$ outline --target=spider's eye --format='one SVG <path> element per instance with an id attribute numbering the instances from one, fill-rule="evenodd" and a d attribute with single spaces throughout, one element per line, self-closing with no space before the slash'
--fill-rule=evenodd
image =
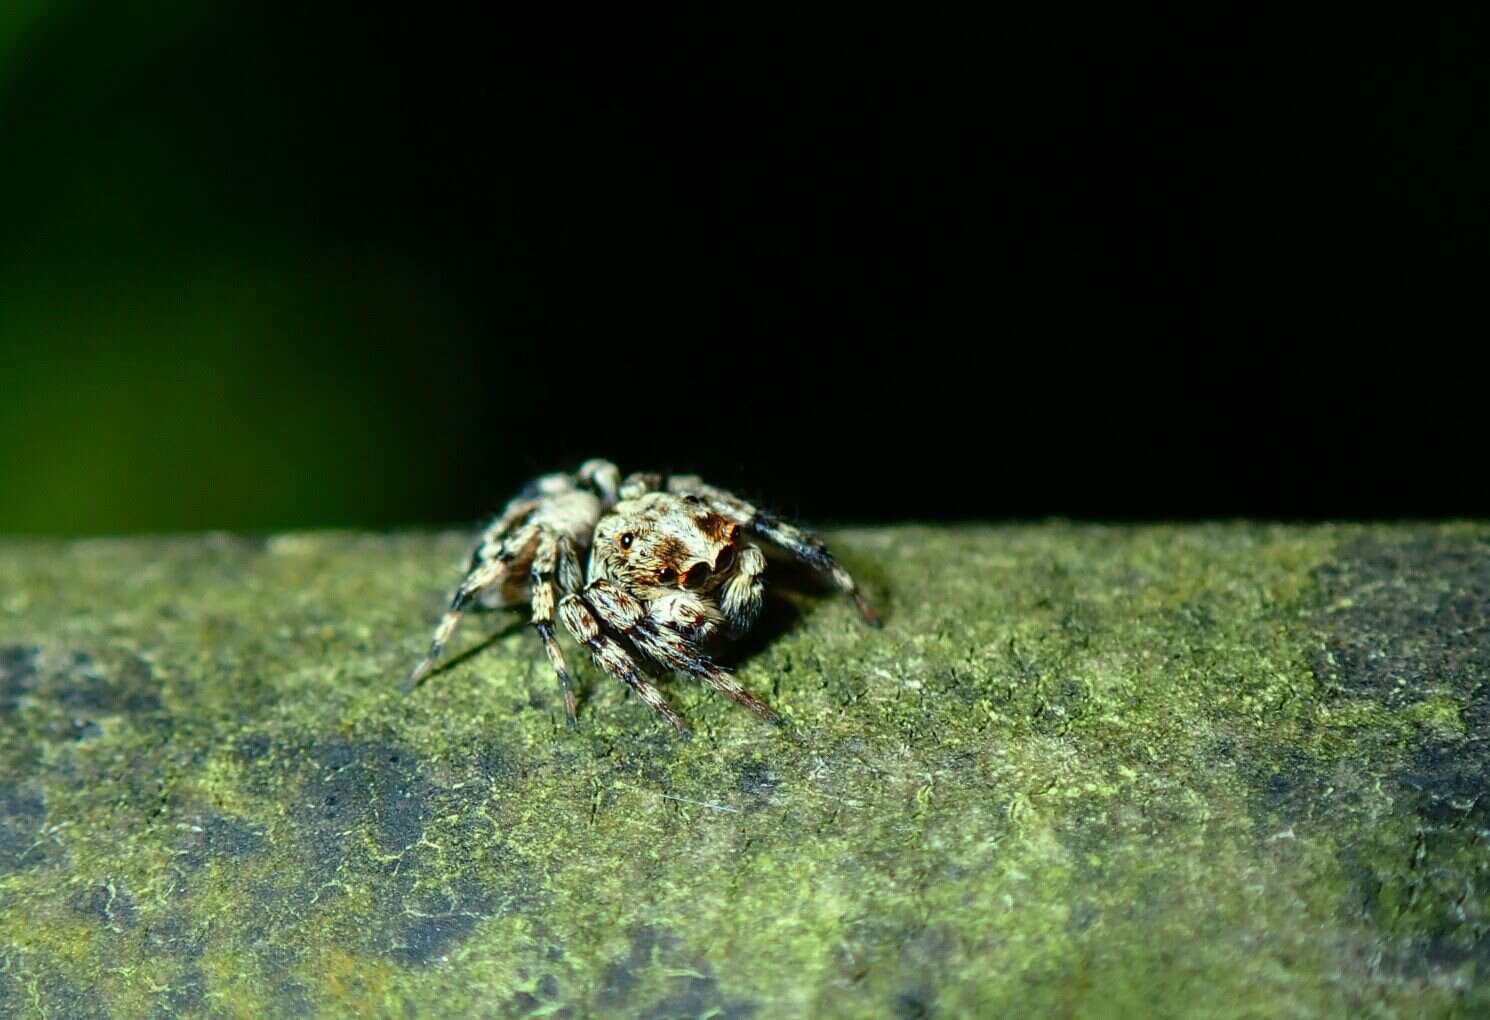
<path id="1" fill-rule="evenodd" d="M 735 558 L 735 551 L 733 546 L 727 546 L 717 555 L 714 565 L 714 569 L 716 572 L 728 570 L 733 565 Z"/>
<path id="2" fill-rule="evenodd" d="M 710 569 L 706 563 L 700 562 L 694 564 L 688 571 L 684 578 L 683 585 L 687 588 L 692 589 L 700 587 L 709 577 Z"/>
<path id="3" fill-rule="evenodd" d="M 619 544 L 624 549 L 629 549 L 632 545 L 634 541 L 634 533 L 623 533 L 619 538 Z"/>
<path id="4" fill-rule="evenodd" d="M 670 568 L 663 568 L 658 573 L 657 577 L 658 583 L 664 585 L 672 583 L 677 574 Z"/>

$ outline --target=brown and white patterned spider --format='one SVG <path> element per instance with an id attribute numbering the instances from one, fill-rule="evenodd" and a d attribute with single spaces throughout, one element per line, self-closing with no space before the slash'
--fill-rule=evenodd
<path id="1" fill-rule="evenodd" d="M 560 684 L 569 724 L 575 724 L 576 705 L 571 677 L 555 635 L 554 614 L 606 673 L 622 681 L 685 735 L 688 728 L 647 676 L 658 669 L 688 672 L 770 721 L 778 716 L 710 658 L 707 649 L 721 638 L 739 638 L 753 625 L 761 609 L 766 558 L 762 546 L 777 549 L 814 568 L 854 600 L 865 622 L 878 627 L 878 616 L 818 538 L 694 477 L 639 473 L 622 480 L 615 464 L 591 459 L 574 474 L 549 474 L 532 481 L 485 530 L 471 558 L 469 569 L 437 627 L 430 650 L 404 683 L 408 691 L 428 677 L 463 615 L 474 603 L 487 609 L 530 602 L 532 618 Z"/>

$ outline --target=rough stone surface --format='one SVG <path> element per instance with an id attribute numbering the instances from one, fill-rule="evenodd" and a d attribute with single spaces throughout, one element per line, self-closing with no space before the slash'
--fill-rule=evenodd
<path id="1" fill-rule="evenodd" d="M 1490 1009 L 1490 534 L 1487 525 L 1107 527 L 1046 523 L 1025 526 L 854 530 L 830 536 L 887 616 L 884 630 L 868 632 L 843 600 L 776 586 L 763 628 L 742 651 L 739 676 L 792 720 L 780 731 L 681 677 L 665 687 L 698 734 L 689 743 L 585 662 L 580 728 L 564 728 L 558 691 L 535 636 L 507 613 L 472 616 L 458 635 L 453 663 L 408 697 L 398 692 L 462 566 L 465 534 L 0 543 L 0 1017 L 953 1017 L 967 1015 L 1451 1016 Z"/>

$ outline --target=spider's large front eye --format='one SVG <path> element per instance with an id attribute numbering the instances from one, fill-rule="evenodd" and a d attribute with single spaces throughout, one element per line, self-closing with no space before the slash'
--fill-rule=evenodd
<path id="1" fill-rule="evenodd" d="M 717 556 L 713 568 L 715 572 L 727 571 L 733 565 L 735 558 L 735 551 L 733 546 L 726 546 Z"/>
<path id="2" fill-rule="evenodd" d="M 628 532 L 621 535 L 618 540 L 620 545 L 623 549 L 629 549 L 632 545 L 634 541 L 634 534 Z"/>
<path id="3" fill-rule="evenodd" d="M 698 562 L 689 569 L 683 579 L 683 587 L 690 589 L 695 589 L 703 585 L 710 575 L 710 568 L 706 563 Z"/>

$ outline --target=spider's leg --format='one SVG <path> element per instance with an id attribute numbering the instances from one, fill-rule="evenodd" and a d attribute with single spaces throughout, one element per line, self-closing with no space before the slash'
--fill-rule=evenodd
<path id="1" fill-rule="evenodd" d="M 581 577 L 573 544 L 569 538 L 546 529 L 541 537 L 530 569 L 532 622 L 544 644 L 545 651 L 559 681 L 569 727 L 576 726 L 576 702 L 570 674 L 555 636 L 553 623 L 556 604 L 556 577 L 558 589 L 568 593 L 576 591 L 580 586 Z"/>
<path id="2" fill-rule="evenodd" d="M 682 719 L 667 703 L 660 690 L 645 677 L 637 664 L 623 647 L 606 633 L 591 608 L 580 595 L 571 593 L 565 596 L 559 603 L 559 617 L 574 638 L 589 650 L 594 660 L 605 672 L 627 684 L 647 704 L 674 725 L 680 734 L 686 736 L 690 732 Z"/>
<path id="3" fill-rule="evenodd" d="M 437 626 L 428 653 L 416 666 L 403 683 L 402 688 L 405 692 L 412 690 L 428 676 L 443 653 L 445 647 L 472 601 L 509 576 L 510 567 L 518 552 L 530 544 L 539 531 L 537 525 L 528 525 L 520 528 L 502 541 L 493 555 L 488 558 L 473 557 L 474 564 L 454 593 L 448 608 Z"/>
<path id="4" fill-rule="evenodd" d="M 565 475 L 547 475 L 532 480 L 484 529 L 471 554 L 468 571 L 474 572 L 482 563 L 511 552 L 516 536 L 530 542 L 532 533 L 530 527 L 540 513 L 547 497 L 574 489 L 572 481 Z M 509 573 L 507 583 L 495 589 L 489 589 L 481 594 L 478 604 L 484 609 L 494 609 L 516 602 L 521 582 L 521 570 Z"/>
<path id="5" fill-rule="evenodd" d="M 508 562 L 499 558 L 489 560 L 479 565 L 467 575 L 452 598 L 450 605 L 437 626 L 429 651 L 403 682 L 402 689 L 406 692 L 413 690 L 429 675 L 472 600 L 483 591 L 507 575 Z"/>
<path id="6" fill-rule="evenodd" d="M 508 536 L 513 530 L 524 525 L 541 504 L 541 500 L 519 498 L 511 501 L 501 514 L 484 529 L 473 551 L 468 569 L 473 571 L 483 562 L 499 555 Z"/>
<path id="7" fill-rule="evenodd" d="M 881 624 L 878 614 L 863 596 L 850 574 L 836 561 L 820 538 L 795 525 L 763 512 L 731 493 L 702 483 L 694 476 L 677 476 L 668 480 L 669 491 L 697 494 L 715 503 L 724 514 L 758 537 L 764 539 L 829 577 L 836 587 L 853 599 L 864 621 L 871 626 L 877 627 Z"/>
<path id="8" fill-rule="evenodd" d="M 621 482 L 618 492 L 619 498 L 623 500 L 634 499 L 646 493 L 661 490 L 664 486 L 667 480 L 663 474 L 655 472 L 637 472 L 628 476 Z"/>
<path id="9" fill-rule="evenodd" d="M 775 712 L 743 688 L 728 670 L 720 667 L 671 625 L 671 617 L 682 614 L 685 626 L 692 622 L 693 615 L 687 608 L 675 609 L 668 600 L 659 600 L 655 608 L 663 618 L 647 615 L 641 603 L 606 580 L 599 580 L 587 586 L 582 597 L 606 625 L 622 633 L 632 645 L 649 658 L 669 668 L 687 672 L 769 721 L 780 721 Z"/>
<path id="10" fill-rule="evenodd" d="M 620 477 L 619 470 L 612 462 L 597 459 L 585 462 L 580 468 L 576 477 L 581 486 L 590 488 L 598 494 L 607 510 L 619 500 Z"/>
<path id="11" fill-rule="evenodd" d="M 747 525 L 756 534 L 783 549 L 799 560 L 829 576 L 836 587 L 852 598 L 866 624 L 875 627 L 881 626 L 878 614 L 865 598 L 852 577 L 834 558 L 822 540 L 808 532 L 768 514 L 757 512 Z"/>

